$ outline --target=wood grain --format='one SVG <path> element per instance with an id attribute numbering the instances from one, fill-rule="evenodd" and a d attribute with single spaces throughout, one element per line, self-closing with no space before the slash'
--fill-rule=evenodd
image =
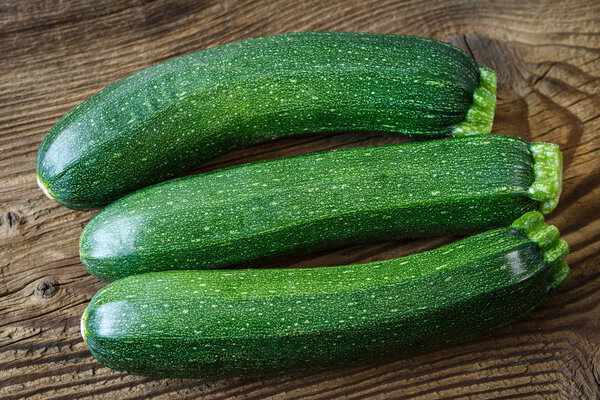
<path id="1" fill-rule="evenodd" d="M 106 1 L 10 0 L 0 3 L 0 229 L 0 398 L 5 399 L 41 398 L 48 399 L 101 398 L 137 399 L 188 398 L 225 399 L 373 398 L 418 399 L 499 398 L 600 399 L 600 45 L 600 3 L 592 1 L 508 1 L 484 2 L 454 0 L 445 2 L 343 1 Z M 226 42 L 257 36 L 302 30 L 339 30 L 420 35 L 450 42 L 472 54 L 478 62 L 499 71 L 498 105 L 493 133 L 515 135 L 531 141 L 548 141 L 560 144 L 565 156 L 564 195 L 548 222 L 557 225 L 572 248 L 570 281 L 524 320 L 471 341 L 373 365 L 265 378 L 201 381 L 141 378 L 111 371 L 93 360 L 79 334 L 78 319 L 90 298 L 104 284 L 90 276 L 79 262 L 77 244 L 81 229 L 95 213 L 71 211 L 45 198 L 35 183 L 35 153 L 45 133 L 68 110 L 103 87 L 135 71 L 167 59 Z M 378 134 L 338 133 L 290 138 L 243 149 L 213 160 L 198 171 L 240 163 L 328 149 L 399 142 L 394 136 Z M 453 238 L 379 243 L 280 260 L 271 265 L 326 265 L 383 259 L 441 245 Z"/>

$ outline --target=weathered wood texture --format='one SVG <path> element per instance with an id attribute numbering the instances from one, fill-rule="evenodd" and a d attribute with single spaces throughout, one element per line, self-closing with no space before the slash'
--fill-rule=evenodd
<path id="1" fill-rule="evenodd" d="M 487 3 L 456 0 L 445 2 L 397 2 L 376 0 L 220 2 L 216 1 L 78 1 L 10 0 L 0 3 L 0 361 L 0 397 L 7 400 L 27 398 L 68 399 L 88 397 L 130 399 L 182 397 L 222 398 L 393 398 L 408 399 L 505 398 L 600 399 L 600 114 L 600 3 L 592 1 L 500 2 Z M 68 110 L 103 87 L 135 71 L 167 59 L 233 40 L 298 30 L 340 30 L 421 35 L 450 42 L 471 53 L 482 64 L 499 71 L 498 109 L 493 132 L 519 136 L 528 140 L 559 143 L 565 155 L 564 195 L 548 222 L 557 225 L 572 248 L 570 280 L 530 315 L 521 321 L 471 341 L 375 365 L 264 378 L 211 381 L 155 380 L 113 372 L 94 361 L 79 335 L 78 320 L 89 299 L 104 284 L 90 276 L 78 261 L 78 234 L 94 212 L 73 212 L 45 198 L 35 183 L 35 153 L 45 133 Z M 393 136 L 342 133 L 291 138 L 240 150 L 209 163 L 201 170 L 250 161 L 341 147 L 398 142 Z M 451 239 L 390 242 L 348 248 L 282 261 L 278 264 L 324 265 L 381 259 L 439 245 Z"/>

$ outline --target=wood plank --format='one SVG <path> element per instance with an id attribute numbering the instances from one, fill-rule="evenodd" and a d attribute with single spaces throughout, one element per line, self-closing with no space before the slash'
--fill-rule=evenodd
<path id="1" fill-rule="evenodd" d="M 600 3 L 592 1 L 510 1 L 484 2 L 453 0 L 447 2 L 370 0 L 332 1 L 181 1 L 27 1 L 9 0 L 0 5 L 0 182 L 0 397 L 4 399 L 40 398 L 66 399 L 81 398 L 158 399 L 171 397 L 216 399 L 381 398 L 410 399 L 515 398 L 598 399 L 600 393 L 600 205 Z M 493 133 L 515 135 L 530 141 L 547 141 L 560 144 L 565 156 L 564 192 L 559 205 L 548 221 L 558 226 L 573 250 L 567 259 L 573 271 L 570 280 L 531 314 L 519 322 L 470 341 L 372 365 L 263 378 L 200 381 L 170 379 L 154 380 L 111 371 L 93 360 L 79 334 L 78 320 L 90 297 L 105 284 L 90 276 L 79 262 L 77 244 L 82 227 L 96 213 L 71 211 L 44 197 L 35 183 L 35 153 L 45 133 L 69 109 L 105 86 L 140 69 L 171 58 L 233 40 L 292 31 L 337 30 L 421 35 L 453 43 L 499 73 L 498 104 Z M 199 172 L 235 164 L 336 148 L 393 143 L 403 140 L 384 134 L 339 133 L 293 137 L 242 149 L 220 157 L 199 168 Z M 264 265 L 328 265 L 385 259 L 438 246 L 456 238 L 380 242 L 274 261 Z"/>

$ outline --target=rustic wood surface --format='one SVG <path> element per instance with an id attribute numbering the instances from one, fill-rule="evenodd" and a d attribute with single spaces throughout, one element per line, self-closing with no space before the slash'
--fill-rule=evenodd
<path id="1" fill-rule="evenodd" d="M 499 398 L 600 399 L 600 95 L 600 3 L 592 1 L 500 2 L 485 3 L 457 0 L 444 2 L 340 1 L 171 1 L 3 0 L 0 7 L 0 399 L 69 399 L 89 397 L 115 399 L 182 398 L 224 399 L 371 398 L 420 399 Z M 103 87 L 135 71 L 173 57 L 234 40 L 276 33 L 305 30 L 339 30 L 420 35 L 453 43 L 499 73 L 498 107 L 493 133 L 515 135 L 531 141 L 548 141 L 561 145 L 565 160 L 564 192 L 559 205 L 548 221 L 558 226 L 573 250 L 567 259 L 573 271 L 570 280 L 525 319 L 474 340 L 374 365 L 263 378 L 203 381 L 170 379 L 154 380 L 111 371 L 93 360 L 79 334 L 79 317 L 92 295 L 105 284 L 88 275 L 78 259 L 78 238 L 83 226 L 96 213 L 71 211 L 46 198 L 35 185 L 35 153 L 45 133 L 68 110 Z M 391 135 L 341 133 L 290 138 L 237 151 L 209 163 L 199 170 L 332 148 L 399 142 Z M 270 265 L 316 265 L 350 263 L 388 258 L 446 243 L 453 238 L 391 242 L 345 248 L 293 259 L 284 259 Z"/>

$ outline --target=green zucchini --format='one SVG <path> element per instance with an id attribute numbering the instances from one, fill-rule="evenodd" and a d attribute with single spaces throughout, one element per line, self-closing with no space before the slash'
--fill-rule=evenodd
<path id="1" fill-rule="evenodd" d="M 50 130 L 40 146 L 37 158 L 37 181 L 45 193 L 71 209 L 87 209 L 105 205 L 134 190 L 172 177 L 222 153 L 253 143 L 291 134 L 344 130 L 361 131 L 386 131 L 409 135 L 434 137 L 489 133 L 495 105 L 496 76 L 494 72 L 479 65 L 469 56 L 451 45 L 428 39 L 407 36 L 328 32 L 305 32 L 278 35 L 235 42 L 174 59 L 138 72 L 106 88 L 71 110 Z"/>
<path id="2" fill-rule="evenodd" d="M 540 212 L 529 212 L 516 221 L 512 226 L 485 232 L 438 249 L 397 259 L 357 265 L 314 268 L 182 271 L 169 271 L 136 275 L 111 283 L 96 294 L 82 316 L 81 332 L 94 357 L 108 367 L 136 374 L 157 377 L 221 377 L 269 374 L 366 362 L 437 346 L 483 333 L 521 318 L 535 307 L 568 277 L 569 269 L 563 260 L 569 249 L 554 226 L 546 226 Z"/>
<path id="3" fill-rule="evenodd" d="M 547 213 L 556 205 L 561 187 L 562 155 L 556 145 L 544 143 L 531 144 L 512 136 L 482 135 L 377 147 L 339 150 L 242 165 L 161 183 L 138 191 L 115 202 L 96 215 L 85 228 L 80 239 L 80 259 L 91 273 L 104 280 L 112 280 L 134 274 L 163 270 L 217 268 L 250 263 L 287 254 L 348 243 L 382 239 L 473 232 L 506 225 L 525 212 L 539 209 Z"/>

